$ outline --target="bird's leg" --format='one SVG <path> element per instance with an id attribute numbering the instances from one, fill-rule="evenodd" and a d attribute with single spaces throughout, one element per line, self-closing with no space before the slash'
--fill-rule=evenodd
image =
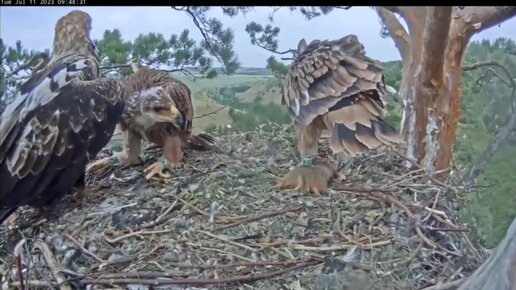
<path id="1" fill-rule="evenodd" d="M 87 172 L 104 172 L 110 167 L 119 165 L 124 166 L 128 166 L 139 162 L 139 158 L 141 151 L 141 139 L 137 135 L 130 131 L 125 131 L 124 136 L 123 151 L 120 153 L 114 153 L 112 156 L 104 158 L 94 162 L 87 167 Z"/>
<path id="2" fill-rule="evenodd" d="M 164 141 L 163 150 L 163 156 L 157 161 L 145 169 L 144 172 L 146 175 L 146 179 L 150 179 L 157 175 L 163 178 L 167 178 L 170 176 L 163 173 L 164 168 L 169 170 L 177 168 L 180 166 L 183 155 L 182 148 L 182 142 L 180 136 L 167 136 Z"/>
<path id="3" fill-rule="evenodd" d="M 337 155 L 338 169 L 337 178 L 338 182 L 346 180 L 346 174 L 348 174 L 350 170 L 353 163 L 353 156 L 348 154 L 344 152 L 338 152 Z"/>
<path id="4" fill-rule="evenodd" d="M 296 133 L 298 140 L 298 150 L 302 159 L 314 156 L 318 154 L 318 142 L 322 132 L 322 129 L 318 127 L 316 123 L 314 122 L 307 125 L 301 124 L 296 124 Z"/>
<path id="5" fill-rule="evenodd" d="M 126 166 L 134 164 L 139 162 L 140 155 L 142 150 L 141 138 L 133 132 L 129 130 L 125 134 L 123 151 L 122 155 L 120 159 L 122 166 Z"/>

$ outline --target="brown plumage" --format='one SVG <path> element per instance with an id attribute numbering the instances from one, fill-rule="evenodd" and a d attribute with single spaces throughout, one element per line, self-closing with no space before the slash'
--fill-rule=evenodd
<path id="1" fill-rule="evenodd" d="M 7 106 L 0 116 L 0 223 L 16 210 L 17 206 L 28 205 L 40 208 L 51 205 L 73 189 L 81 191 L 85 186 L 85 167 L 107 143 L 112 135 L 123 109 L 123 90 L 118 80 L 108 79 L 99 79 L 99 61 L 92 41 L 89 36 L 91 28 L 91 18 L 87 13 L 80 11 L 72 11 L 60 19 L 56 24 L 52 55 L 49 60 L 38 65 L 29 78 L 21 87 L 14 101 Z"/>
<path id="2" fill-rule="evenodd" d="M 318 141 L 323 130 L 327 129 L 331 131 L 330 147 L 334 153 L 344 153 L 352 156 L 382 145 L 389 145 L 401 142 L 400 136 L 382 118 L 386 113 L 383 97 L 386 91 L 381 67 L 378 63 L 365 55 L 364 48 L 355 35 L 349 35 L 338 40 L 330 41 L 312 41 L 308 46 L 303 39 L 298 46 L 298 56 L 289 69 L 283 84 L 282 104 L 287 106 L 295 122 L 298 139 L 298 149 L 302 158 L 317 155 Z"/>
<path id="3" fill-rule="evenodd" d="M 141 150 L 141 140 L 147 140 L 163 149 L 164 158 L 145 169 L 148 179 L 157 174 L 163 176 L 164 163 L 174 168 L 180 165 L 183 155 L 183 148 L 187 147 L 199 150 L 210 150 L 214 139 L 205 134 L 197 135 L 192 135 L 192 128 L 193 108 L 190 89 L 185 84 L 166 73 L 158 70 L 145 68 L 138 68 L 135 73 L 125 78 L 121 81 L 127 95 L 125 108 L 120 123 L 120 129 L 125 133 L 124 151 L 119 158 L 123 165 L 133 164 L 139 161 Z M 98 169 L 107 165 L 107 159 L 91 165 Z"/>
<path id="4" fill-rule="evenodd" d="M 336 164 L 332 160 L 327 157 L 322 157 L 316 156 L 313 160 L 313 164 L 310 166 L 298 166 L 293 169 L 285 176 L 281 178 L 274 187 L 279 189 L 290 188 L 296 191 L 305 193 L 312 192 L 318 195 L 325 193 L 327 189 L 328 181 L 333 178 L 339 176 Z M 342 175 L 340 178 L 344 178 Z"/>

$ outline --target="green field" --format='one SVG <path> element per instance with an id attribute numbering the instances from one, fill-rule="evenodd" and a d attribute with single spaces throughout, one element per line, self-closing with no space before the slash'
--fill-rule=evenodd
<path id="1" fill-rule="evenodd" d="M 242 92 L 235 93 L 235 96 L 242 102 L 254 102 L 259 95 L 262 98 L 261 103 L 266 104 L 270 102 L 279 104 L 281 99 L 279 87 L 273 85 L 279 82 L 271 75 L 259 75 L 237 74 L 228 76 L 224 75 L 220 75 L 212 79 L 204 79 L 200 78 L 196 79 L 179 74 L 174 76 L 187 84 L 191 88 L 194 107 L 194 116 L 198 117 L 208 114 L 210 115 L 194 119 L 194 127 L 202 130 L 211 125 L 222 126 L 232 123 L 231 119 L 229 115 L 229 106 L 212 114 L 209 114 L 224 106 L 211 97 L 216 96 L 223 98 L 219 93 L 220 89 L 239 87 L 245 86 L 250 87 Z"/>

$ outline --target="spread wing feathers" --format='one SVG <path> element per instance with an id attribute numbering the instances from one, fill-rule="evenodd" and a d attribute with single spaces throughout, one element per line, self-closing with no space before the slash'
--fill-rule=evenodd
<path id="1" fill-rule="evenodd" d="M 125 90 L 131 95 L 140 91 L 155 87 L 161 87 L 167 91 L 174 101 L 178 110 L 181 112 L 185 121 L 181 129 L 187 132 L 191 132 L 192 128 L 193 108 L 190 89 L 182 82 L 172 77 L 167 73 L 162 71 L 145 68 L 140 68 L 133 74 L 123 79 L 122 82 Z"/>
<path id="2" fill-rule="evenodd" d="M 381 67 L 373 60 L 365 56 L 364 48 L 355 35 L 349 35 L 338 40 L 332 41 L 314 41 L 305 47 L 301 47 L 299 56 L 290 67 L 283 84 L 282 104 L 287 105 L 292 116 L 297 122 L 308 124 L 316 117 L 325 113 L 340 100 L 364 91 L 377 90 L 383 95 L 385 91 Z"/>
<path id="3" fill-rule="evenodd" d="M 22 205 L 43 206 L 67 193 L 71 187 L 81 183 L 86 164 L 105 146 L 111 137 L 123 109 L 122 95 L 124 90 L 118 81 L 110 79 L 84 80 L 96 77 L 96 67 L 89 64 L 87 59 L 80 59 L 70 64 L 56 66 L 48 70 L 31 83 L 6 110 L 0 118 L 0 179 L 2 183 L 0 190 L 0 208 L 8 208 Z"/>

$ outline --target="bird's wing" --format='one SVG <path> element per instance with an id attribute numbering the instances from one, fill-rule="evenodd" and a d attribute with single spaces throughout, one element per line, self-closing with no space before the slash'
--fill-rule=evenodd
<path id="1" fill-rule="evenodd" d="M 96 65 L 86 58 L 79 58 L 65 64 L 53 65 L 35 75 L 26 83 L 13 103 L 9 104 L 0 117 L 0 179 L 2 183 L 0 187 L 0 207 L 8 207 L 23 204 L 43 204 L 55 194 L 65 191 L 72 186 L 71 182 L 84 173 L 84 168 L 89 159 L 93 158 L 110 139 L 123 108 L 122 96 L 123 90 L 118 81 L 110 79 L 94 79 L 98 73 Z"/>
<path id="2" fill-rule="evenodd" d="M 288 106 L 291 115 L 297 123 L 308 124 L 314 120 L 317 116 L 322 115 L 327 128 L 331 130 L 330 148 L 335 152 L 346 151 L 352 154 L 357 154 L 369 149 L 375 148 L 383 144 L 400 143 L 401 139 L 394 129 L 382 120 L 386 112 L 382 97 L 386 92 L 382 71 L 378 63 L 365 55 L 364 47 L 353 34 L 335 41 L 315 41 L 307 45 L 302 41 L 299 46 L 300 53 L 299 57 L 291 66 L 284 81 L 282 103 Z"/>
<path id="3" fill-rule="evenodd" d="M 167 82 L 163 87 L 170 95 L 174 101 L 178 110 L 180 111 L 184 118 L 184 121 L 181 127 L 182 130 L 189 133 L 192 129 L 193 110 L 193 106 L 191 98 L 191 92 L 187 85 L 180 81 L 173 78 L 171 78 L 171 81 Z"/>
<path id="4" fill-rule="evenodd" d="M 354 101 L 349 98 L 360 92 L 375 90 L 380 90 L 384 93 L 384 86 L 381 67 L 373 60 L 365 56 L 364 47 L 353 34 L 334 41 L 314 41 L 307 46 L 305 44 L 299 56 L 289 69 L 285 78 L 283 86 L 282 104 L 287 105 L 293 118 L 298 122 L 308 124 L 316 117 L 325 113 L 340 100 L 349 99 L 349 103 Z M 383 103 L 378 107 L 383 111 Z"/>

